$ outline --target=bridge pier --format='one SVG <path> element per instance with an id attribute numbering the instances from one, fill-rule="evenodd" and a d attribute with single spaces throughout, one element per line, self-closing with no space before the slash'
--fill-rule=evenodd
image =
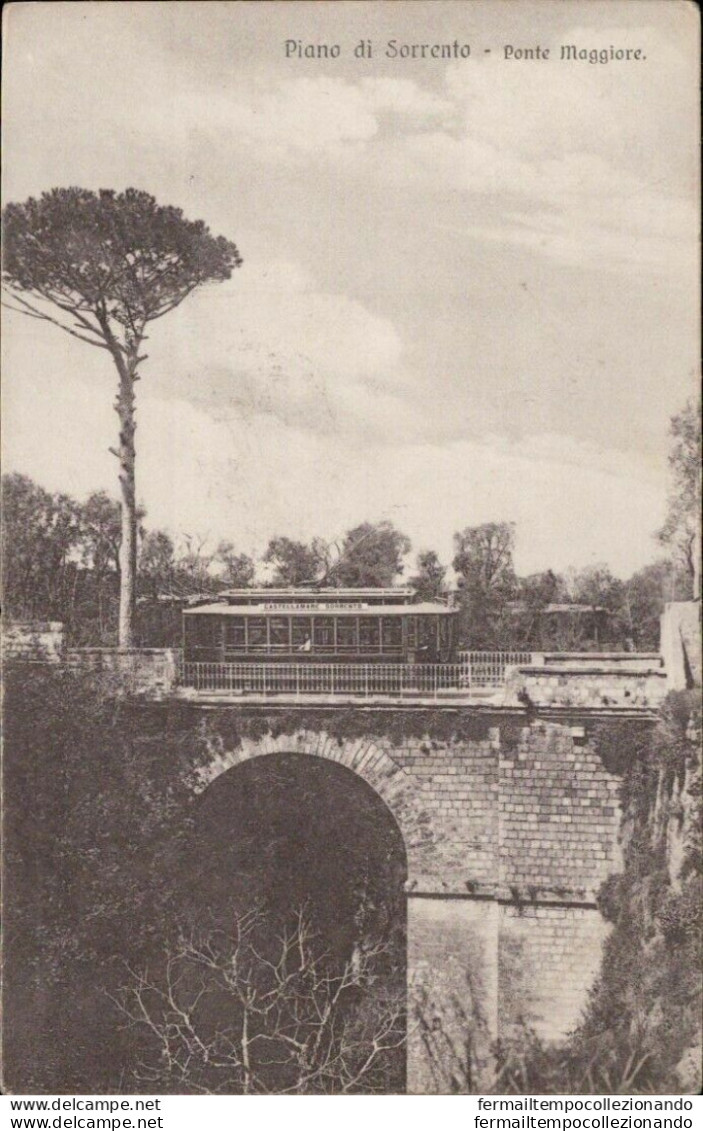
<path id="1" fill-rule="evenodd" d="M 408 946 L 409 1023 L 407 1065 L 407 1091 L 412 1094 L 467 1092 L 481 1090 L 490 1079 L 491 1049 L 498 1034 L 498 946 L 499 908 L 495 900 L 473 900 L 459 896 L 410 893 L 407 918 Z"/>

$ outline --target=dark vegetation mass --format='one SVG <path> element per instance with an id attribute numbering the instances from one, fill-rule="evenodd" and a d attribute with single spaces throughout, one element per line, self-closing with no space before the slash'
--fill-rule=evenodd
<path id="1" fill-rule="evenodd" d="M 397 826 L 373 791 L 345 768 L 292 755 L 261 759 L 225 776 L 203 795 L 194 793 L 194 772 L 235 711 L 203 728 L 202 716 L 182 705 L 157 705 L 118 696 L 106 682 L 43 666 L 7 666 L 5 757 L 5 1032 L 13 1034 L 5 1049 L 4 1080 L 10 1090 L 28 1092 L 185 1091 L 399 1091 L 404 1087 L 404 850 Z M 183 1053 L 196 1036 L 175 1032 L 163 1005 L 168 979 L 178 966 L 181 991 L 200 1003 L 191 1016 L 201 1045 L 210 1044 L 208 1063 L 183 1077 Z M 249 1011 L 250 1036 L 259 1033 L 245 1072 L 240 1048 L 221 1053 L 232 1025 L 241 1033 L 244 1007 Z M 299 1018 L 291 985 L 309 996 L 310 1016 Z M 290 981 L 274 986 L 272 970 L 285 954 Z M 232 955 L 238 931 L 243 937 L 238 978 L 231 980 Z M 151 1025 L 133 1015 L 137 989 L 150 1013 Z M 288 1042 L 294 1017 L 302 1052 Z M 240 735 L 254 730 L 254 719 L 237 723 Z M 166 1062 L 155 1033 L 168 1034 Z"/>

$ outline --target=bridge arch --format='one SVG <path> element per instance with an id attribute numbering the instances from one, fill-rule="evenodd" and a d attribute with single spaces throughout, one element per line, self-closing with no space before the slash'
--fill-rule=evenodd
<path id="1" fill-rule="evenodd" d="M 386 806 L 398 827 L 404 843 L 408 869 L 408 887 L 417 886 L 421 876 L 432 871 L 432 858 L 436 852 L 437 838 L 431 814 L 422 803 L 422 796 L 408 774 L 383 747 L 368 738 L 340 740 L 324 732 L 300 731 L 294 734 L 269 735 L 257 740 L 243 737 L 235 748 L 228 748 L 222 743 L 212 749 L 210 759 L 195 772 L 194 789 L 199 794 L 224 773 L 255 758 L 277 754 L 300 754 L 333 762 L 350 770 L 368 784 Z"/>

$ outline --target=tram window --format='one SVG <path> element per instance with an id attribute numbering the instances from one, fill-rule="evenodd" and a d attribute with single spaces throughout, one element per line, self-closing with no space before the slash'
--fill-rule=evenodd
<path id="1" fill-rule="evenodd" d="M 289 627 L 289 622 L 287 617 L 272 617 L 270 621 L 269 627 L 271 647 L 280 650 L 288 650 L 290 646 Z"/>
<path id="2" fill-rule="evenodd" d="M 225 632 L 225 642 L 226 648 L 234 650 L 244 650 L 246 642 L 245 627 L 245 622 L 243 617 L 232 617 L 226 621 Z"/>
<path id="3" fill-rule="evenodd" d="M 339 650 L 350 651 L 356 651 L 358 648 L 357 629 L 356 620 L 353 618 L 340 618 L 337 623 L 337 646 Z"/>
<path id="4" fill-rule="evenodd" d="M 267 647 L 267 623 L 265 618 L 261 617 L 251 617 L 248 623 L 248 642 L 250 650 L 265 651 Z"/>
<path id="5" fill-rule="evenodd" d="M 360 651 L 378 650 L 380 643 L 380 623 L 377 618 L 367 617 L 361 617 L 359 623 L 359 647 Z"/>
<path id="6" fill-rule="evenodd" d="M 334 644 L 334 621 L 332 617 L 315 617 L 313 621 L 313 642 L 315 646 L 327 649 L 332 651 Z"/>
<path id="7" fill-rule="evenodd" d="M 310 617 L 294 617 L 292 624 L 292 644 L 294 649 L 301 650 L 310 646 L 312 634 L 312 623 Z"/>

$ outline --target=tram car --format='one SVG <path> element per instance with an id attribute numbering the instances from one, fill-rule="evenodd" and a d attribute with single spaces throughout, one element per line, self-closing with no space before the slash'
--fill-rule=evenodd
<path id="1" fill-rule="evenodd" d="M 183 611 L 184 657 L 186 663 L 298 662 L 311 663 L 444 663 L 452 659 L 453 627 L 457 610 L 443 601 L 417 602 L 411 588 L 337 589 L 259 589 L 230 590 L 219 595 L 217 602 L 192 607 Z"/>

